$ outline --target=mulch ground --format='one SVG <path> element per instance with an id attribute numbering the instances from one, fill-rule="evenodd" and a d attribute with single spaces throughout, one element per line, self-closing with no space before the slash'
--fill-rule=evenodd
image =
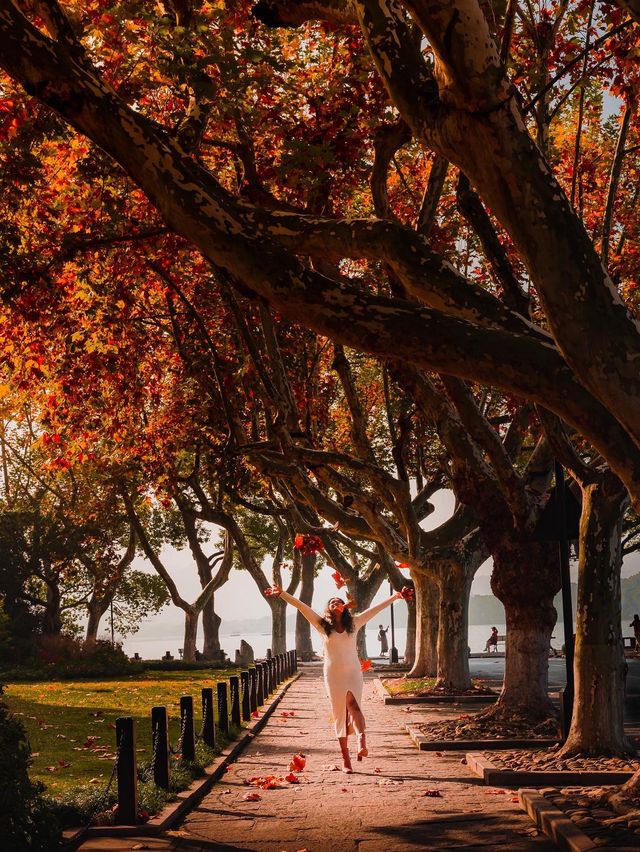
<path id="1" fill-rule="evenodd" d="M 486 757 L 499 769 L 506 769 L 520 771 L 581 771 L 636 772 L 640 767 L 640 760 L 612 757 L 579 757 L 563 758 L 558 756 L 559 746 L 552 747 L 539 750 L 522 749 L 510 751 L 485 752 Z"/>
<path id="2" fill-rule="evenodd" d="M 596 845 L 605 847 L 640 848 L 640 811 L 635 811 L 623 816 L 615 812 L 604 800 L 605 794 L 614 788 L 607 787 L 597 788 L 570 787 L 561 789 L 551 788 L 541 791 L 545 798 L 572 820 Z"/>
<path id="3" fill-rule="evenodd" d="M 438 741 L 453 740 L 457 741 L 503 739 L 511 740 L 524 739 L 548 739 L 559 735 L 558 722 L 554 719 L 549 719 L 539 723 L 532 724 L 516 719 L 499 720 L 485 717 L 481 714 L 462 714 L 454 719 L 422 723 L 415 725 L 425 737 Z"/>

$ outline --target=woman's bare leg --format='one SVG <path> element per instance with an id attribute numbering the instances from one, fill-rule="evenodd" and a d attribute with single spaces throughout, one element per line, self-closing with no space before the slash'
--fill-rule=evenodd
<path id="1" fill-rule="evenodd" d="M 342 771 L 348 774 L 352 772 L 352 766 L 348 746 L 348 736 L 338 738 L 338 740 L 342 754 L 342 758 L 343 762 Z"/>
<path id="2" fill-rule="evenodd" d="M 347 704 L 348 712 L 352 720 L 357 736 L 358 751 L 357 756 L 358 761 L 368 756 L 368 751 L 366 743 L 365 729 L 366 725 L 364 716 L 353 694 L 349 690 L 347 693 Z"/>

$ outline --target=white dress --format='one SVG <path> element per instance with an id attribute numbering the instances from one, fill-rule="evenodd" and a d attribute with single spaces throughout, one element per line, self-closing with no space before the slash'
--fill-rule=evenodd
<path id="1" fill-rule="evenodd" d="M 347 737 L 347 711 L 346 707 L 347 693 L 351 692 L 361 708 L 363 685 L 363 675 L 356 645 L 358 631 L 372 618 L 393 601 L 394 597 L 374 606 L 362 613 L 354 614 L 353 618 L 354 630 L 350 633 L 344 630 L 341 634 L 333 629 L 328 637 L 322 625 L 323 621 L 321 616 L 308 606 L 285 592 L 282 592 L 282 599 L 295 606 L 318 632 L 323 639 L 324 675 L 325 688 L 331 704 L 337 738 Z"/>

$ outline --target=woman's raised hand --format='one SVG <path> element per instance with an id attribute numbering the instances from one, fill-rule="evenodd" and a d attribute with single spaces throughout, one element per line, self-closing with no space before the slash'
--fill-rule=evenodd
<path id="1" fill-rule="evenodd" d="M 274 596 L 279 597 L 282 593 L 282 588 L 276 584 L 273 584 L 272 586 L 264 591 L 264 595 L 268 597 Z"/>
<path id="2" fill-rule="evenodd" d="M 401 591 L 397 591 L 395 594 L 395 599 L 403 599 L 408 602 L 412 602 L 414 595 L 414 590 L 408 586 L 404 586 Z"/>

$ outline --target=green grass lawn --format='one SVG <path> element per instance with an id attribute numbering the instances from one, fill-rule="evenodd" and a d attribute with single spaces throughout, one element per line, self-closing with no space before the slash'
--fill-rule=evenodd
<path id="1" fill-rule="evenodd" d="M 33 760 L 30 772 L 31 779 L 42 781 L 53 798 L 61 800 L 71 791 L 89 784 L 104 786 L 111 773 L 115 752 L 115 721 L 118 716 L 132 716 L 135 720 L 139 764 L 145 764 L 151 759 L 151 707 L 166 705 L 169 713 L 170 743 L 177 743 L 180 731 L 179 702 L 182 695 L 193 695 L 196 733 L 201 727 L 201 688 L 215 686 L 216 681 L 225 679 L 236 671 L 194 670 L 189 671 L 151 672 L 141 675 L 108 679 L 5 684 L 5 698 L 10 708 L 25 726 L 33 753 Z"/>
<path id="2" fill-rule="evenodd" d="M 415 697 L 432 695 L 438 692 L 435 688 L 436 678 L 421 678 L 411 679 L 403 677 L 397 678 L 382 678 L 382 682 L 389 693 L 393 696 L 398 696 Z M 483 693 L 490 692 L 486 684 L 482 679 L 474 678 L 472 681 L 472 688 L 466 693 Z"/>

